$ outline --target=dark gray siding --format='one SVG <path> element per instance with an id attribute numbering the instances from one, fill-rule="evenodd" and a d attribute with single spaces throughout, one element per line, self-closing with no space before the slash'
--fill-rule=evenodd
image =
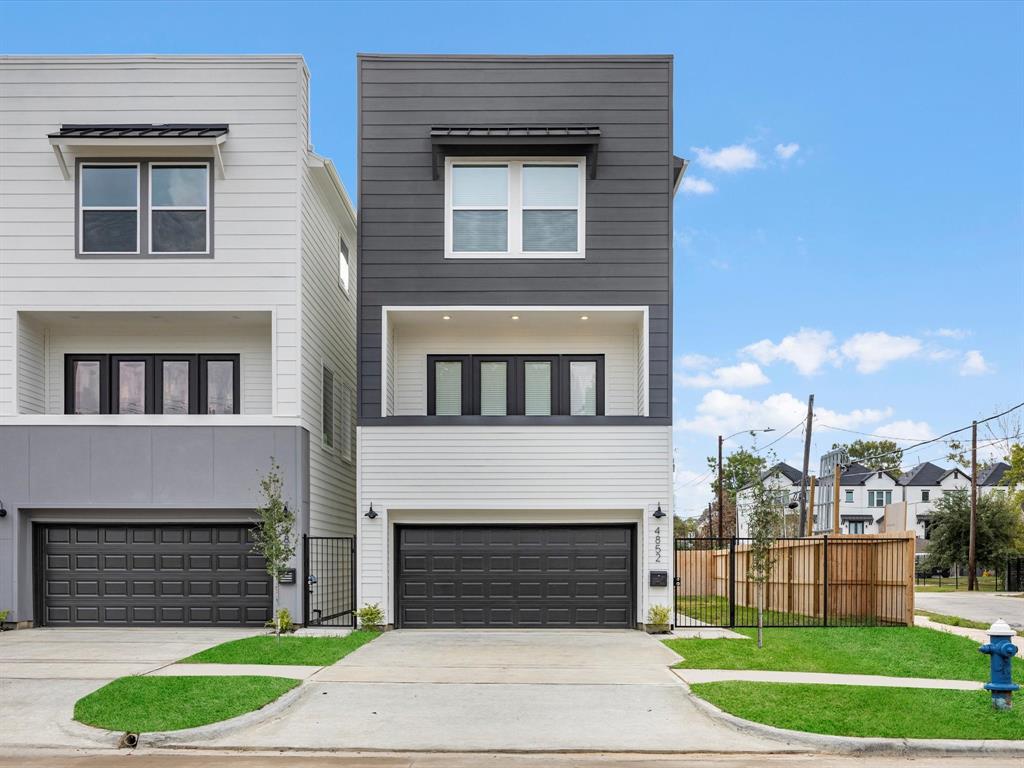
<path id="1" fill-rule="evenodd" d="M 359 59 L 359 236 L 360 420 L 366 424 L 381 416 L 381 307 L 391 305 L 648 305 L 650 315 L 650 416 L 663 420 L 671 417 L 672 63 L 671 56 L 575 57 L 439 57 L 363 55 Z M 430 126 L 496 124 L 569 124 L 601 126 L 597 179 L 588 180 L 585 260 L 444 260 L 443 179 L 432 180 Z"/>

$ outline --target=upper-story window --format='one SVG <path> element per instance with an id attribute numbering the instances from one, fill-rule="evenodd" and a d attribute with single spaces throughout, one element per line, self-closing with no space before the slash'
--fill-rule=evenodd
<path id="1" fill-rule="evenodd" d="M 349 286 L 349 274 L 350 270 L 349 261 L 349 248 L 343 236 L 339 236 L 339 284 L 347 294 Z"/>
<path id="2" fill-rule="evenodd" d="M 445 243 L 447 258 L 580 258 L 584 256 L 585 228 L 585 162 L 584 158 L 482 159 L 448 158 L 446 162 L 445 217 Z"/>
<path id="3" fill-rule="evenodd" d="M 921 502 L 930 502 L 930 490 L 921 490 Z"/>
<path id="4" fill-rule="evenodd" d="M 206 161 L 151 161 L 129 162 L 83 161 L 78 165 L 78 255 L 105 257 L 206 257 L 212 255 L 212 177 L 210 163 Z"/>
<path id="5" fill-rule="evenodd" d="M 849 489 L 845 491 L 845 503 L 854 503 L 854 491 Z"/>

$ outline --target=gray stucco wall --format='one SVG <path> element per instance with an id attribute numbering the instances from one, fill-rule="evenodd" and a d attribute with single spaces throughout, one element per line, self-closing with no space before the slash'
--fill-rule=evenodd
<path id="1" fill-rule="evenodd" d="M 110 522 L 251 522 L 254 508 L 260 503 L 259 481 L 269 468 L 271 456 L 280 464 L 285 483 L 284 498 L 298 514 L 298 537 L 308 531 L 309 499 L 309 433 L 296 426 L 149 426 L 109 425 L 28 426 L 0 425 L 0 496 L 9 515 L 0 520 L 0 609 L 11 608 L 13 620 L 33 620 L 32 522 L 53 521 Z M 302 573 L 294 586 L 282 586 L 282 601 L 295 617 L 301 617 Z M 295 565 L 301 572 L 301 554 Z"/>
<path id="2" fill-rule="evenodd" d="M 650 309 L 650 417 L 667 421 L 671 416 L 672 137 L 672 56 L 555 57 L 407 56 L 362 55 L 358 58 L 359 100 L 360 422 L 368 425 L 380 420 L 381 395 L 381 306 L 396 305 L 647 305 Z M 601 126 L 597 179 L 587 179 L 586 259 L 446 260 L 444 256 L 444 181 L 432 178 L 430 128 L 434 125 L 567 125 Z"/>

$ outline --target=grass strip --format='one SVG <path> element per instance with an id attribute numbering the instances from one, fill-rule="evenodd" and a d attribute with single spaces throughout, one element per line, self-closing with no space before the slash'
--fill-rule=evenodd
<path id="1" fill-rule="evenodd" d="M 714 639 L 671 639 L 662 641 L 684 659 L 675 666 L 683 668 L 743 670 L 769 670 L 860 674 L 986 681 L 989 673 L 989 658 L 978 652 L 979 644 L 970 639 L 921 627 L 839 627 L 835 628 L 765 628 L 764 647 L 759 650 L 754 642 Z M 1024 684 L 1024 660 L 1016 657 L 1013 661 L 1014 680 Z M 750 638 L 756 638 L 756 630 L 740 629 L 736 631 Z"/>
<path id="2" fill-rule="evenodd" d="M 222 721 L 263 707 L 299 684 L 298 680 L 260 676 L 131 676 L 117 679 L 77 701 L 74 710 L 74 718 L 85 724 L 114 731 L 149 732 L 178 730 Z"/>
<path id="3" fill-rule="evenodd" d="M 786 729 L 831 735 L 865 737 L 933 739 L 992 739 L 1019 740 L 1024 738 L 1024 708 L 1018 707 L 1009 711 L 994 711 L 988 691 L 888 688 L 836 685 L 761 683 L 727 681 L 691 685 L 693 692 L 726 712 L 751 721 Z"/>
<path id="4" fill-rule="evenodd" d="M 990 628 L 991 624 L 976 621 L 957 616 L 942 614 L 924 610 L 915 610 L 915 615 L 919 615 L 927 618 L 932 621 L 950 626 L 987 630 Z"/>
<path id="5" fill-rule="evenodd" d="M 227 642 L 210 648 L 182 660 L 183 663 L 200 663 L 325 666 L 332 664 L 379 636 L 380 632 L 358 630 L 344 637 L 304 637 L 285 635 L 279 638 L 272 635 L 263 635 Z"/>

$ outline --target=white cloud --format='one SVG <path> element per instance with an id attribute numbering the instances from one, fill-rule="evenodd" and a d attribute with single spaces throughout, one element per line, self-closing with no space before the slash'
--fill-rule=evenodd
<path id="1" fill-rule="evenodd" d="M 686 194 L 696 195 L 700 196 L 713 194 L 717 188 L 708 180 L 698 177 L 684 176 L 681 185 L 682 191 Z"/>
<path id="2" fill-rule="evenodd" d="M 934 432 L 928 423 L 924 421 L 898 420 L 873 428 L 873 431 L 877 434 L 889 437 L 902 438 L 911 441 L 918 441 L 930 439 L 934 436 Z"/>
<path id="3" fill-rule="evenodd" d="M 843 356 L 856 362 L 856 370 L 861 373 L 873 373 L 879 371 L 892 362 L 915 355 L 921 350 L 922 344 L 918 339 L 907 336 L 893 336 L 884 332 L 858 333 L 842 344 L 841 351 Z"/>
<path id="4" fill-rule="evenodd" d="M 799 143 L 792 142 L 785 144 L 778 144 L 774 147 L 774 151 L 777 157 L 783 160 L 789 160 L 799 151 L 800 147 Z"/>
<path id="5" fill-rule="evenodd" d="M 690 370 L 705 370 L 713 366 L 718 361 L 714 358 L 700 354 L 685 354 L 675 358 L 675 363 L 677 367 Z"/>
<path id="6" fill-rule="evenodd" d="M 757 151 L 745 144 L 738 144 L 725 147 L 718 150 L 713 150 L 707 147 L 691 147 L 692 151 L 696 154 L 696 162 L 704 167 L 727 172 L 733 172 L 752 169 L 758 167 L 760 160 Z"/>
<path id="7" fill-rule="evenodd" d="M 696 388 L 708 388 L 735 389 L 752 387 L 770 383 L 768 378 L 756 363 L 745 362 L 735 365 L 716 368 L 712 371 L 689 376 L 677 373 L 674 380 L 682 386 Z"/>
<path id="8" fill-rule="evenodd" d="M 992 368 L 985 360 L 981 352 L 977 350 L 969 350 L 965 355 L 959 370 L 960 376 L 975 376 L 984 375 L 992 372 Z"/>
<path id="9" fill-rule="evenodd" d="M 795 334 L 786 336 L 777 344 L 766 338 L 740 350 L 765 365 L 781 360 L 793 364 L 801 374 L 808 375 L 815 373 L 827 362 L 834 362 L 839 358 L 833 347 L 835 339 L 831 332 L 802 328 Z"/>
<path id="10" fill-rule="evenodd" d="M 936 330 L 928 332 L 928 335 L 930 335 L 958 340 L 961 340 L 971 335 L 969 330 L 954 328 L 940 328 Z"/>
<path id="11" fill-rule="evenodd" d="M 760 400 L 750 399 L 738 394 L 728 393 L 718 388 L 705 393 L 698 405 L 693 418 L 677 420 L 676 426 L 678 430 L 710 435 L 727 435 L 740 430 L 771 428 L 781 432 L 787 430 L 806 415 L 806 401 L 789 393 L 779 393 Z M 816 407 L 816 417 L 823 423 L 842 428 L 852 428 L 875 424 L 891 416 L 891 408 L 878 409 L 868 408 L 842 412 Z M 792 432 L 791 439 L 796 440 L 800 439 L 800 430 Z M 772 435 L 760 436 L 762 442 L 774 439 Z"/>

